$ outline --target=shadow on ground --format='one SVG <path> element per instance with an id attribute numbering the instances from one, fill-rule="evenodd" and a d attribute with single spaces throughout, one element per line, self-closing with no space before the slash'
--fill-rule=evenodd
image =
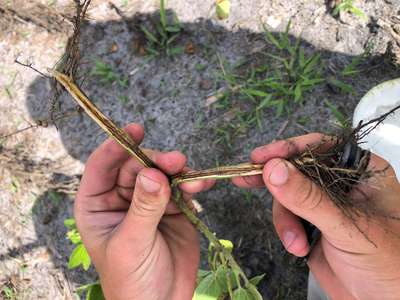
<path id="1" fill-rule="evenodd" d="M 259 62 L 257 51 L 262 47 L 266 53 L 278 53 L 277 49 L 265 42 L 264 34 L 241 29 L 231 32 L 209 20 L 202 20 L 183 24 L 184 32 L 176 41 L 176 45 L 186 48 L 193 45 L 193 50 L 169 57 L 165 54 L 152 58 L 139 55 L 142 38 L 138 31 L 139 25 L 150 25 L 156 15 L 137 15 L 103 23 L 88 23 L 82 28 L 80 77 L 83 81 L 82 86 L 86 93 L 104 112 L 121 125 L 133 122 L 144 123 L 146 134 L 144 146 L 163 150 L 180 149 L 189 157 L 191 166 L 202 168 L 247 160 L 250 149 L 273 140 L 287 117 L 277 117 L 273 108 L 263 114 L 261 129 L 254 127 L 237 137 L 231 146 L 215 144 L 217 129 L 229 120 L 229 110 L 223 110 L 215 106 L 205 107 L 205 99 L 226 85 L 220 78 L 222 65 L 234 64 L 244 59 Z M 202 218 L 215 230 L 219 237 L 232 240 L 236 247 L 235 254 L 248 275 L 267 274 L 261 285 L 263 296 L 274 299 L 305 299 L 306 287 L 306 268 L 304 264 L 289 257 L 284 251 L 273 230 L 270 213 L 271 197 L 264 189 L 250 194 L 223 183 L 209 192 L 197 197 L 203 207 Z M 332 115 L 323 102 L 327 98 L 344 111 L 352 111 L 359 97 L 366 91 L 378 83 L 395 76 L 395 71 L 383 62 L 382 57 L 370 57 L 361 64 L 364 71 L 346 80 L 354 87 L 354 93 L 342 94 L 324 84 L 307 93 L 305 102 L 293 115 L 292 120 L 307 117 L 307 124 L 300 127 L 290 125 L 282 136 L 290 136 L 304 133 L 304 127 L 310 131 L 331 130 L 328 121 Z M 51 200 L 50 190 L 39 197 L 35 204 L 34 219 L 39 240 L 23 248 L 11 250 L 17 255 L 38 245 L 50 245 L 55 267 L 63 270 L 71 280 L 81 283 L 85 281 L 78 273 L 66 270 L 66 261 L 72 246 L 67 246 L 64 238 L 66 230 L 63 226 L 63 220 L 71 211 L 72 203 L 63 196 L 58 200 Z M 81 115 L 62 121 L 58 124 L 61 140 L 71 156 L 84 162 L 88 156 L 106 137 L 88 117 Z M 39 76 L 29 88 L 26 104 L 32 117 L 36 119 L 48 118 L 48 101 L 51 94 L 49 82 Z M 320 52 L 325 76 L 335 76 L 335 71 L 342 68 L 353 59 L 348 55 L 316 49 L 306 41 L 300 41 L 306 53 Z M 119 82 L 103 83 L 100 76 L 90 75 L 99 60 L 110 67 L 117 78 L 128 79 L 126 85 Z M 68 95 L 62 95 L 58 109 L 62 111 L 76 106 Z M 206 243 L 202 241 L 202 250 L 206 250 Z"/>

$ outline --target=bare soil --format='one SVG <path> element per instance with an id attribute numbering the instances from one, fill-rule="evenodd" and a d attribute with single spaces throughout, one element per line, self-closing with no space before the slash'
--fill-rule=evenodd
<path id="1" fill-rule="evenodd" d="M 328 100 L 349 116 L 362 95 L 379 83 L 399 76 L 396 52 L 400 45 L 396 31 L 400 5 L 397 1 L 355 1 L 369 18 L 369 22 L 345 13 L 339 18 L 332 17 L 324 1 L 256 0 L 233 0 L 229 20 L 219 22 L 214 15 L 213 1 L 169 1 L 168 8 L 176 13 L 183 24 L 184 32 L 177 41 L 183 46 L 194 45 L 194 51 L 170 57 L 163 55 L 151 59 L 137 52 L 138 25 L 147 23 L 157 15 L 157 1 L 110 1 L 122 11 L 122 16 L 106 1 L 93 1 L 89 14 L 89 21 L 82 27 L 80 79 L 81 86 L 100 108 L 120 125 L 136 122 L 143 123 L 146 131 L 144 146 L 161 150 L 179 149 L 188 156 L 191 167 L 200 169 L 246 161 L 252 148 L 278 139 L 314 131 L 333 131 L 335 118 L 323 101 Z M 2 141 L 0 149 L 0 291 L 7 287 L 14 291 L 16 299 L 76 299 L 75 288 L 96 278 L 93 269 L 88 273 L 65 268 L 72 247 L 65 237 L 64 219 L 72 216 L 73 193 L 87 157 L 106 137 L 86 115 L 76 115 L 48 127 L 29 130 Z M 325 83 L 307 94 L 305 104 L 297 108 L 283 132 L 281 127 L 289 121 L 287 116 L 277 117 L 273 109 L 263 115 L 261 130 L 255 127 L 236 138 L 232 146 L 216 144 L 216 128 L 230 121 L 229 112 L 206 105 L 206 99 L 226 85 L 217 76 L 221 71 L 221 59 L 233 64 L 266 47 L 273 53 L 277 50 L 265 41 L 261 23 L 266 23 L 273 32 L 282 32 L 290 18 L 292 22 L 290 33 L 293 38 L 301 37 L 302 46 L 308 53 L 319 52 L 327 76 L 333 76 L 372 44 L 372 50 L 360 66 L 363 71 L 345 80 L 354 87 L 354 93 L 341 93 Z M 69 18 L 72 7 L 71 1 L 1 1 L 0 9 L 0 135 L 7 134 L 49 117 L 50 80 L 14 63 L 14 59 L 33 63 L 35 67 L 43 71 L 54 65 L 63 53 L 71 30 Z M 305 263 L 286 254 L 274 231 L 271 220 L 271 195 L 264 189 L 248 192 L 233 187 L 228 183 L 220 183 L 212 190 L 196 197 L 202 207 L 201 218 L 222 238 L 232 240 L 235 246 L 235 255 L 249 276 L 267 274 L 260 286 L 265 299 L 305 299 L 307 272 Z M 116 83 L 109 85 L 100 82 L 100 78 L 90 74 L 97 59 L 110 65 L 118 75 L 129 78 L 126 88 Z M 63 94 L 56 111 L 64 111 L 75 106 L 72 99 Z M 202 240 L 202 254 L 208 248 Z M 60 189 L 69 193 L 54 193 Z"/>

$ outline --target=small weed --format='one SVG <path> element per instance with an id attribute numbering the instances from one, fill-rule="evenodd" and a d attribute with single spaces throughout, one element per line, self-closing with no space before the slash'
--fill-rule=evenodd
<path id="1" fill-rule="evenodd" d="M 52 190 L 48 192 L 48 196 L 50 200 L 54 205 L 58 206 L 61 202 L 63 200 L 63 196 L 62 194 Z"/>
<path id="2" fill-rule="evenodd" d="M 124 95 L 121 95 L 117 97 L 118 100 L 124 105 L 126 105 L 127 104 L 129 100 L 128 96 Z"/>
<path id="3" fill-rule="evenodd" d="M 265 28 L 266 41 L 274 47 L 275 51 L 268 49 L 259 54 L 258 61 L 253 64 L 246 61 L 239 62 L 236 66 L 230 66 L 220 61 L 222 72 L 219 77 L 227 84 L 228 88 L 214 106 L 221 109 L 228 109 L 237 108 L 235 115 L 229 122 L 230 124 L 222 129 L 217 127 L 217 141 L 231 145 L 233 137 L 246 132 L 249 127 L 256 125 L 261 129 L 264 110 L 274 108 L 278 117 L 284 114 L 290 115 L 295 107 L 303 104 L 306 93 L 325 81 L 321 76 L 320 57 L 319 52 L 307 56 L 300 44 L 300 38 L 294 41 L 289 38 L 289 31 L 291 23 L 289 22 L 285 31 L 276 37 Z"/>
<path id="4" fill-rule="evenodd" d="M 196 71 L 202 71 L 206 69 L 207 65 L 199 63 L 198 62 L 195 66 Z"/>
<path id="5" fill-rule="evenodd" d="M 116 73 L 110 65 L 106 64 L 97 58 L 95 61 L 95 65 L 92 69 L 90 73 L 91 76 L 95 76 L 99 78 L 101 83 L 111 85 L 115 83 L 117 83 L 119 87 L 123 88 L 127 88 L 129 79 L 130 78 L 122 76 Z"/>
<path id="6" fill-rule="evenodd" d="M 347 78 L 352 78 L 363 71 L 360 66 L 365 61 L 367 57 L 369 57 L 372 49 L 372 45 L 368 45 L 363 54 L 353 57 L 350 63 L 345 66 L 342 70 L 333 76 L 327 77 L 327 84 L 330 89 L 337 93 L 350 94 L 355 94 L 355 91 L 352 85 L 345 82 Z"/>
<path id="7" fill-rule="evenodd" d="M 310 116 L 303 116 L 297 119 L 297 123 L 304 126 L 305 125 L 306 125 L 312 121 L 312 120 Z"/>
<path id="8" fill-rule="evenodd" d="M 129 0 L 121 0 L 121 5 L 125 7 L 128 6 L 129 2 Z"/>
<path id="9" fill-rule="evenodd" d="M 18 192 L 20 189 L 20 184 L 17 178 L 13 177 L 11 182 L 10 189 L 11 193 L 14 194 L 18 193 Z"/>
<path id="10" fill-rule="evenodd" d="M 354 5 L 355 0 L 342 0 L 336 5 L 332 13 L 333 16 L 339 16 L 341 12 L 348 12 L 353 14 L 359 17 L 364 20 L 368 20 L 368 18 L 365 13 Z"/>
<path id="11" fill-rule="evenodd" d="M 165 8 L 165 0 L 160 0 L 160 7 L 159 20 L 155 21 L 154 28 L 151 29 L 143 25 L 140 26 L 141 29 L 146 38 L 146 45 L 145 49 L 148 54 L 152 56 L 157 56 L 163 53 L 169 56 L 173 56 L 184 52 L 184 47 L 176 46 L 175 44 L 182 31 L 182 26 L 175 14 L 169 19 Z"/>
<path id="12" fill-rule="evenodd" d="M 10 82 L 8 83 L 4 86 L 4 90 L 7 96 L 11 99 L 13 99 L 13 93 L 12 91 L 16 78 L 18 74 L 18 72 L 15 72 L 12 76 Z"/>
<path id="13" fill-rule="evenodd" d="M 4 297 L 4 299 L 9 300 L 16 300 L 17 298 L 17 293 L 14 287 L 5 285 L 5 286 L 2 287 L 0 295 Z"/>

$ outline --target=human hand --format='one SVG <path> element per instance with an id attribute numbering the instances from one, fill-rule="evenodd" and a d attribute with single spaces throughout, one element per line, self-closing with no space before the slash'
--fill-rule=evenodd
<path id="1" fill-rule="evenodd" d="M 266 186 L 274 197 L 273 206 L 273 222 L 278 235 L 288 252 L 300 257 L 308 254 L 310 247 L 300 218 L 304 219 L 318 227 L 323 235 L 310 254 L 308 264 L 316 279 L 331 299 L 400 299 L 400 185 L 395 176 L 393 169 L 388 166 L 387 162 L 375 155 L 371 157 L 369 169 L 378 171 L 387 168 L 384 172 L 378 172 L 360 187 L 373 204 L 376 213 L 368 216 L 360 216 L 355 220 L 357 225 L 347 217 L 342 212 L 319 187 L 307 178 L 285 159 L 304 151 L 307 146 L 320 143 L 322 134 L 309 134 L 284 141 L 280 141 L 255 149 L 251 154 L 252 162 L 265 164 L 262 176 L 235 178 L 234 183 L 242 187 L 248 188 Z"/>
<path id="2" fill-rule="evenodd" d="M 199 260 L 199 242 L 196 230 L 170 200 L 171 192 L 168 179 L 165 174 L 172 175 L 182 171 L 186 163 L 186 157 L 178 152 L 161 153 L 152 151 L 146 153 L 163 170 L 164 174 L 158 170 L 145 168 L 112 139 L 109 139 L 92 153 L 87 162 L 75 202 L 75 215 L 79 232 L 98 273 L 106 299 L 147 299 L 191 299 L 194 291 Z M 191 194 L 208 188 L 214 183 L 211 181 L 198 181 L 190 183 L 184 183 L 179 186 L 184 192 L 184 198 L 189 201 Z M 136 124 L 131 124 L 124 129 L 136 143 L 140 143 L 144 137 L 143 128 Z"/>

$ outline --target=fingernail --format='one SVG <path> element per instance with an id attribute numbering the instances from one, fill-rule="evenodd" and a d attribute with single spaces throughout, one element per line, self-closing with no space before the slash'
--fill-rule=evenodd
<path id="1" fill-rule="evenodd" d="M 156 181 L 155 181 L 144 175 L 140 174 L 139 177 L 140 182 L 144 190 L 149 193 L 155 193 L 159 191 L 161 187 L 161 184 Z"/>
<path id="2" fill-rule="evenodd" d="M 289 249 L 291 245 L 292 245 L 296 238 L 296 234 L 292 231 L 288 230 L 289 231 L 285 231 L 283 235 L 283 242 L 285 246 L 286 249 Z"/>
<path id="3" fill-rule="evenodd" d="M 281 161 L 274 166 L 270 174 L 269 179 L 269 180 L 271 184 L 276 186 L 280 186 L 286 183 L 288 179 L 288 170 L 287 166 L 285 162 Z"/>

